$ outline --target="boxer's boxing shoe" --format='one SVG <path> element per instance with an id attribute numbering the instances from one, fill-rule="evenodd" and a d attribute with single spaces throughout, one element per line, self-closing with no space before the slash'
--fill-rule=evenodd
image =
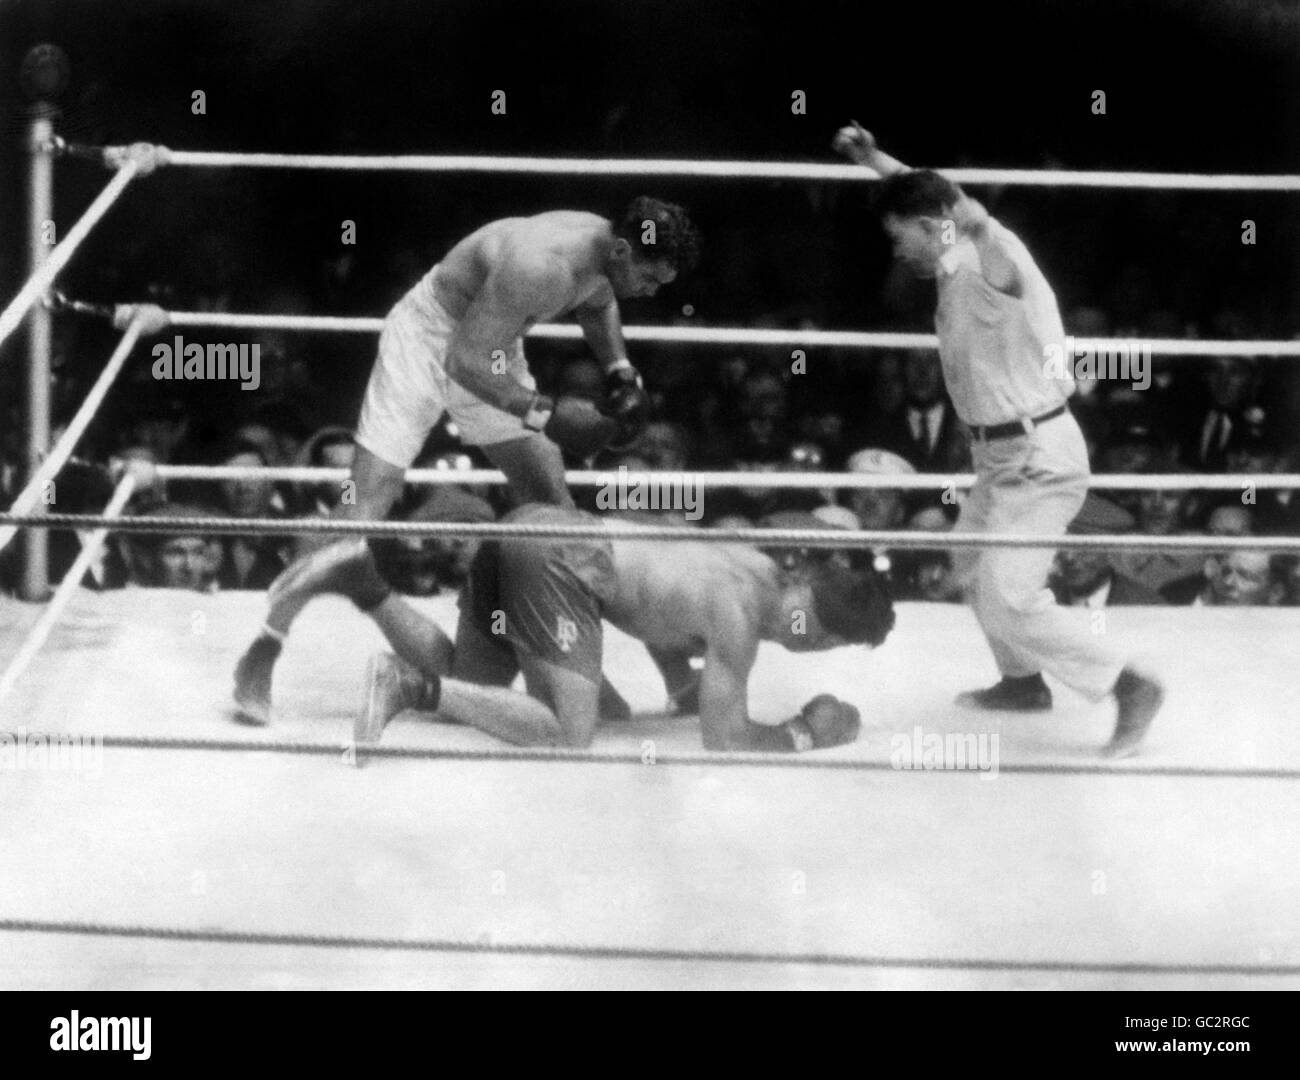
<path id="1" fill-rule="evenodd" d="M 1052 709 L 1052 693 L 1040 674 L 1023 677 L 1005 677 L 995 686 L 984 689 L 964 692 L 958 695 L 956 702 L 959 706 L 991 710 L 1023 712 L 1043 712 Z"/>
<path id="2" fill-rule="evenodd" d="M 1151 677 L 1140 674 L 1130 668 L 1125 668 L 1119 676 L 1113 690 L 1118 705 L 1116 726 L 1111 739 L 1102 752 L 1106 757 L 1121 758 L 1135 753 L 1150 727 L 1164 700 L 1164 689 L 1160 682 Z"/>
<path id="3" fill-rule="evenodd" d="M 376 744 L 389 721 L 405 709 L 420 708 L 435 712 L 440 694 L 440 680 L 429 678 L 411 664 L 393 654 L 377 653 L 370 658 L 365 679 L 365 695 L 361 710 L 353 724 L 353 741 L 358 744 Z"/>
<path id="4" fill-rule="evenodd" d="M 281 653 L 281 642 L 267 634 L 261 634 L 250 646 L 237 663 L 234 675 L 234 697 L 237 719 L 260 727 L 270 723 L 272 678 L 275 663 Z"/>

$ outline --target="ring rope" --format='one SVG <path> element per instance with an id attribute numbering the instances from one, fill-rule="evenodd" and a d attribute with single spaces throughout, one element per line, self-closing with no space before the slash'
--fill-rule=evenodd
<path id="1" fill-rule="evenodd" d="M 401 760 L 506 763 L 542 761 L 550 763 L 637 766 L 793 768 L 857 772 L 943 772 L 968 775 L 977 770 L 897 770 L 889 762 L 835 757 L 811 757 L 806 754 L 767 754 L 747 752 L 690 752 L 656 753 L 651 764 L 638 752 L 606 753 L 558 748 L 518 748 L 482 749 L 410 747 L 284 739 L 248 739 L 157 736 L 91 735 L 0 731 L 0 737 L 16 741 L 44 734 L 46 738 L 76 738 L 85 742 L 96 741 L 106 749 L 127 750 L 238 753 L 265 753 L 336 758 L 354 766 L 368 758 Z M 1300 767 L 1266 767 L 1090 762 L 1027 762 L 999 764 L 998 773 L 1064 776 L 1129 776 L 1219 779 L 1299 780 Z"/>
<path id="2" fill-rule="evenodd" d="M 657 488 L 674 485 L 774 490 L 865 489 L 909 490 L 970 489 L 977 480 L 974 474 L 917 473 L 913 474 L 875 474 L 836 472 L 649 471 L 629 469 L 625 471 L 567 470 L 565 482 L 572 487 L 596 487 L 619 483 Z M 1241 492 L 1249 490 L 1300 489 L 1300 473 L 1233 473 L 1213 474 L 1167 473 L 1163 474 L 1090 474 L 1088 488 L 1096 490 L 1226 490 Z M 239 467 L 235 466 L 159 465 L 154 467 L 160 479 L 227 481 L 238 480 L 264 480 L 268 482 L 329 483 L 345 481 L 352 475 L 348 469 L 300 466 Z M 502 471 L 490 469 L 443 469 L 407 469 L 404 482 L 418 486 L 504 484 L 507 479 Z"/>
<path id="3" fill-rule="evenodd" d="M 686 526 L 651 526 L 632 524 L 562 525 L 510 522 L 475 523 L 441 522 L 361 521 L 330 519 L 207 518 L 166 515 L 116 518 L 87 514 L 26 514 L 0 513 L 0 525 L 88 529 L 107 526 L 116 532 L 201 535 L 318 535 L 386 537 L 550 540 L 555 539 L 597 539 L 652 542 L 681 541 L 743 544 L 749 546 L 816 548 L 878 548 L 935 550 L 996 547 L 1075 550 L 1235 551 L 1300 552 L 1300 537 L 1226 536 L 1043 535 L 1015 533 L 918 532 L 891 530 L 787 529 L 721 529 Z"/>
<path id="4" fill-rule="evenodd" d="M 881 177 L 865 165 L 718 160 L 561 158 L 476 155 L 350 155 L 259 153 L 177 150 L 153 145 L 161 163 L 179 167 L 293 168 L 344 171 L 395 171 L 577 175 L 593 178 L 627 176 L 874 182 Z M 1051 186 L 1192 190 L 1300 191 L 1300 175 L 1191 174 L 1125 171 L 993 168 L 938 168 L 939 172 L 954 182 L 981 185 Z M 63 152 L 80 156 L 101 156 L 107 160 L 145 144 L 99 148 L 63 143 Z"/>
<path id="5" fill-rule="evenodd" d="M 51 249 L 47 256 L 0 315 L 0 346 L 21 323 L 27 312 L 45 293 L 92 229 L 107 212 L 143 167 L 140 161 L 131 158 L 124 163 L 79 219 L 68 231 L 63 240 Z"/>
<path id="6" fill-rule="evenodd" d="M 978 957 L 904 957 L 825 953 L 801 953 L 553 943 L 504 942 L 426 938 L 402 938 L 98 923 L 76 921 L 0 918 L 0 933 L 50 933 L 223 944 L 305 947 L 539 957 L 562 957 L 587 960 L 646 960 L 672 962 L 734 963 L 947 970 L 1017 970 L 1021 971 L 1207 975 L 1288 975 L 1300 972 L 1300 965 L 1274 964 L 1182 963 L 1031 960 Z"/>
<path id="7" fill-rule="evenodd" d="M 777 347 L 795 344 L 833 348 L 937 349 L 938 339 L 934 334 L 906 332 L 875 332 L 727 327 L 633 326 L 622 327 L 626 340 L 634 342 L 734 346 Z M 382 331 L 386 319 L 372 316 L 333 316 L 183 311 L 165 311 L 152 305 L 94 305 L 64 299 L 65 309 L 122 320 L 124 312 L 149 308 L 174 327 L 216 327 L 234 329 L 271 329 L 302 332 L 375 333 Z M 1072 338 L 1076 349 L 1091 349 L 1103 367 L 1106 356 L 1125 355 L 1123 350 L 1150 349 L 1154 356 L 1300 356 L 1300 340 L 1269 339 L 1251 340 L 1145 338 L 1137 335 L 1127 338 Z M 582 328 L 571 324 L 547 324 L 531 327 L 526 336 L 539 339 L 582 340 Z"/>
<path id="8" fill-rule="evenodd" d="M 63 434 L 38 467 L 25 487 L 14 500 L 10 509 L 11 514 L 32 516 L 30 512 L 36 507 L 44 492 L 46 486 L 62 469 L 70 457 L 86 428 L 94 418 L 104 398 L 119 374 L 142 331 L 141 320 L 137 318 L 132 320 L 94 384 Z M 4 550 L 18 530 L 12 526 L 0 522 L 0 551 Z"/>
<path id="9" fill-rule="evenodd" d="M 45 642 L 71 600 L 80 588 L 84 575 L 100 552 L 109 535 L 109 530 L 102 528 L 92 533 L 65 574 L 50 601 L 30 630 L 0 678 L 0 701 L 7 696 Z M 128 472 L 118 484 L 103 513 L 106 518 L 116 518 L 124 508 L 134 489 L 135 479 Z"/>

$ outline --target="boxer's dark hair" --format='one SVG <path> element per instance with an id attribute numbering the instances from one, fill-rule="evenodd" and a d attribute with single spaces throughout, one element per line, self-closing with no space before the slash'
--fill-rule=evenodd
<path id="1" fill-rule="evenodd" d="M 957 202 L 961 194 L 960 189 L 952 182 L 933 170 L 914 170 L 889 177 L 880 184 L 874 199 L 874 209 L 880 217 L 891 214 L 903 218 L 921 216 L 940 217 Z"/>
<path id="2" fill-rule="evenodd" d="M 637 256 L 644 259 L 667 261 L 680 275 L 688 273 L 697 265 L 700 257 L 701 239 L 699 232 L 684 208 L 679 205 L 642 195 L 629 203 L 620 222 L 614 228 L 614 235 L 627 241 Z M 646 222 L 654 222 L 653 244 L 645 242 Z"/>
<path id="3" fill-rule="evenodd" d="M 850 570 L 831 562 L 813 564 L 810 576 L 814 607 L 818 620 L 825 629 L 851 642 L 868 644 L 874 647 L 882 643 L 894 626 L 895 614 L 885 580 L 872 569 Z"/>

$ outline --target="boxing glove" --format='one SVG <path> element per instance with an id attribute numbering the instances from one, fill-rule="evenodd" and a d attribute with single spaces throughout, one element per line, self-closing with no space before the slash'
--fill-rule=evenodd
<path id="1" fill-rule="evenodd" d="M 809 701 L 798 716 L 787 723 L 795 749 L 799 750 L 827 748 L 841 745 L 855 741 L 860 731 L 860 714 L 855 707 L 828 694 L 821 694 Z"/>
<path id="2" fill-rule="evenodd" d="M 637 441 L 648 422 L 651 408 L 650 398 L 645 390 L 640 374 L 630 364 L 624 364 L 612 369 L 606 376 L 606 396 L 599 409 L 602 413 L 616 421 L 618 427 L 610 442 L 612 448 L 618 450 L 627 449 Z"/>
<path id="3" fill-rule="evenodd" d="M 548 409 L 549 401 L 539 396 L 525 418 L 525 426 L 540 431 L 561 447 L 579 457 L 588 457 L 606 446 L 618 431 L 618 423 L 604 414 L 588 399 L 571 396 L 561 397 Z"/>

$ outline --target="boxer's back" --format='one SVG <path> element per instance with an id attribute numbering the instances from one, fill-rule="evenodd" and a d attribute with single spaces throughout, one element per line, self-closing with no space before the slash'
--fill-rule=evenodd
<path id="1" fill-rule="evenodd" d="M 610 235 L 610 223 L 597 215 L 574 211 L 554 211 L 527 217 L 506 218 L 488 223 L 458 242 L 441 261 L 434 276 L 434 287 L 438 300 L 452 318 L 460 320 L 492 271 L 512 260 L 550 258 L 568 268 L 578 283 L 580 293 L 586 291 L 603 272 L 599 264 L 599 240 Z M 575 296 L 575 304 L 584 297 Z"/>
<path id="2" fill-rule="evenodd" d="M 745 609 L 757 641 L 767 607 L 779 598 L 778 570 L 770 558 L 747 546 L 711 543 L 676 542 L 668 552 L 664 542 L 618 541 L 613 544 L 617 588 L 615 597 L 606 605 L 606 618 L 626 632 L 651 645 L 700 651 L 709 637 L 720 609 L 735 604 Z"/>

